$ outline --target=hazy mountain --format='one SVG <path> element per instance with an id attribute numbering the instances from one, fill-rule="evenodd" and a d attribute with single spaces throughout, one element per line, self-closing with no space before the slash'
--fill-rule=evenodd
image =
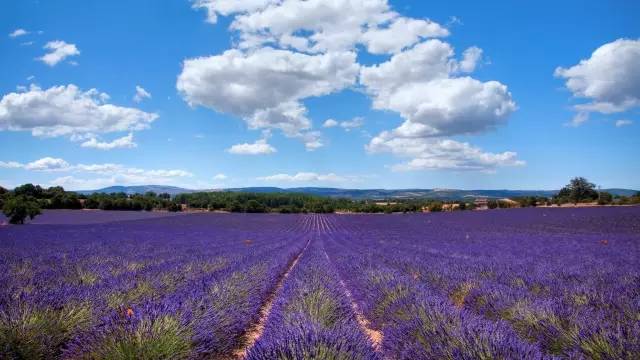
<path id="1" fill-rule="evenodd" d="M 446 200 L 455 200 L 478 197 L 503 198 L 523 196 L 552 196 L 558 191 L 554 190 L 473 190 L 445 189 L 396 189 L 392 190 L 384 189 L 350 189 L 315 187 L 299 187 L 289 188 L 267 187 L 253 187 L 201 190 L 196 190 L 164 185 L 143 185 L 139 186 L 114 186 L 96 190 L 76 191 L 82 194 L 123 192 L 129 194 L 142 194 L 149 191 L 157 193 L 168 193 L 172 195 L 205 191 L 226 191 L 241 192 L 274 193 L 282 192 L 289 193 L 301 193 L 321 196 L 349 198 L 354 199 L 393 199 L 426 198 Z M 601 189 L 615 195 L 629 196 L 635 194 L 637 190 L 613 188 L 615 189 Z"/>
<path id="2" fill-rule="evenodd" d="M 142 185 L 138 186 L 113 186 L 95 190 L 87 190 L 75 191 L 80 194 L 103 193 L 118 193 L 122 192 L 130 195 L 133 194 L 143 194 L 150 191 L 154 192 L 158 194 L 163 193 L 168 193 L 172 195 L 175 195 L 183 193 L 188 193 L 200 191 L 205 191 L 203 190 L 192 190 L 173 186 L 159 185 Z"/>

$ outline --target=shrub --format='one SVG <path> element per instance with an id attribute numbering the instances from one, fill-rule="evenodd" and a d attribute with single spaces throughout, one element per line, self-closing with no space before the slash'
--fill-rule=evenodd
<path id="1" fill-rule="evenodd" d="M 42 213 L 39 204 L 36 199 L 28 196 L 19 195 L 10 197 L 4 202 L 3 208 L 3 212 L 9 219 L 10 223 L 15 224 L 24 224 L 25 219 L 28 217 L 31 219 Z"/>

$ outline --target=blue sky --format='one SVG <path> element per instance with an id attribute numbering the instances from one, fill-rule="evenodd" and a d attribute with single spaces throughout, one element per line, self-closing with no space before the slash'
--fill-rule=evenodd
<path id="1" fill-rule="evenodd" d="M 640 188 L 640 4 L 636 1 L 539 1 L 534 3 L 458 1 L 436 2 L 336 0 L 333 8 L 315 0 L 301 5 L 298 1 L 266 0 L 240 1 L 65 1 L 45 2 L 27 0 L 2 2 L 0 10 L 0 185 L 10 187 L 27 182 L 82 190 L 112 185 L 166 184 L 197 188 L 253 186 L 320 186 L 364 188 L 556 189 L 575 176 L 584 176 L 603 187 Z"/>

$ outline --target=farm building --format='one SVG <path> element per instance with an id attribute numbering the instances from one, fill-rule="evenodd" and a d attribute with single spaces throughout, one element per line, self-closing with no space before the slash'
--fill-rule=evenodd
<path id="1" fill-rule="evenodd" d="M 486 197 L 479 197 L 474 200 L 475 209 L 478 210 L 483 210 L 488 209 L 488 198 Z"/>

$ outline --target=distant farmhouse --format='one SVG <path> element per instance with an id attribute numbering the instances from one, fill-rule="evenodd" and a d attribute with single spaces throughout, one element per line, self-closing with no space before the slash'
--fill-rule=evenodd
<path id="1" fill-rule="evenodd" d="M 474 200 L 475 209 L 478 210 L 484 210 L 488 209 L 488 198 L 486 197 L 479 197 Z"/>

